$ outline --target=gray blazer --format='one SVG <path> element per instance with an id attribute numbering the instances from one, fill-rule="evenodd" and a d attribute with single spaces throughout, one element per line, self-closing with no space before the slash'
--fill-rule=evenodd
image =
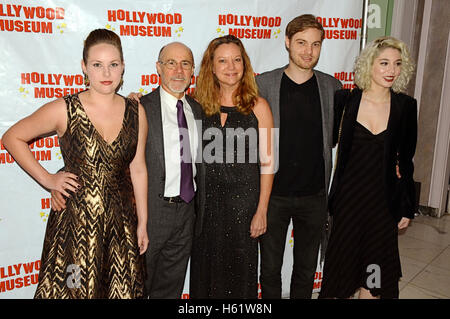
<path id="1" fill-rule="evenodd" d="M 318 85 L 321 104 L 323 141 L 323 152 L 325 168 L 325 182 L 326 188 L 328 191 L 332 167 L 333 130 L 334 116 L 334 93 L 342 87 L 341 82 L 332 76 L 322 72 L 314 70 Z M 267 72 L 260 74 L 255 78 L 259 88 L 259 94 L 268 101 L 272 110 L 275 128 L 280 128 L 280 95 L 281 81 L 284 71 L 288 67 L 286 66 Z M 279 133 L 275 138 L 274 147 L 276 154 L 279 154 Z M 278 159 L 277 155 L 275 160 L 276 166 L 278 170 Z"/>
<path id="2" fill-rule="evenodd" d="M 160 86 L 156 90 L 142 97 L 140 101 L 144 107 L 146 112 L 148 124 L 148 135 L 146 145 L 146 160 L 148 172 L 148 212 L 149 216 L 148 221 L 150 230 L 153 223 L 152 216 L 158 215 L 164 202 L 165 176 L 165 164 L 163 135 L 161 105 L 160 92 Z M 197 220 L 199 216 L 203 216 L 204 206 L 204 168 L 201 163 L 201 159 L 197 155 L 198 160 L 196 164 L 197 173 L 195 178 L 197 187 L 197 192 L 194 200 L 196 208 Z M 191 107 L 196 121 L 201 121 L 203 112 L 200 104 L 190 97 L 186 95 L 186 99 Z M 199 136 L 199 147 L 198 154 L 201 154 L 201 122 L 198 122 L 197 129 Z"/>

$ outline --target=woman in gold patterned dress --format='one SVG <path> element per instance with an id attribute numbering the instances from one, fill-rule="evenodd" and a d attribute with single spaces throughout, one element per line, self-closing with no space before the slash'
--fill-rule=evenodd
<path id="1" fill-rule="evenodd" d="M 144 277 L 143 256 L 148 244 L 147 227 L 147 170 L 145 162 L 145 144 L 147 133 L 147 124 L 144 107 L 115 93 L 122 84 L 124 64 L 120 39 L 114 32 L 103 29 L 98 29 L 91 32 L 84 44 L 82 67 L 89 89 L 48 103 L 10 128 L 3 136 L 2 142 L 21 167 L 45 188 L 60 192 L 67 197 L 65 208 L 59 212 L 52 210 L 47 224 L 38 283 L 35 298 L 140 298 L 143 294 Z M 33 138 L 57 131 L 66 169 L 51 175 L 36 161 L 27 144 Z"/>

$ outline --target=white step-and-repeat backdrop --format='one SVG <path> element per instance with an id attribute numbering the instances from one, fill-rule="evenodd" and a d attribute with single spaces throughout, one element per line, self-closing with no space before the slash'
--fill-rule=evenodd
<path id="1" fill-rule="evenodd" d="M 230 0 L 216 1 L 194 0 L 140 0 L 126 1 L 116 0 L 80 1 L 60 0 L 0 0 L 0 136 L 15 122 L 31 113 L 46 102 L 84 89 L 81 65 L 83 41 L 92 29 L 105 28 L 115 31 L 122 39 L 126 68 L 123 88 L 119 93 L 126 95 L 130 92 L 149 93 L 159 85 L 159 78 L 155 68 L 158 52 L 164 44 L 174 41 L 181 41 L 192 49 L 197 66 L 195 72 L 197 76 L 201 57 L 210 40 L 221 35 L 233 34 L 242 39 L 257 74 L 288 64 L 288 56 L 284 43 L 284 34 L 287 23 L 296 16 L 307 13 L 315 14 L 326 30 L 326 37 L 317 69 L 333 75 L 349 88 L 353 82 L 352 66 L 359 49 L 362 20 L 362 0 L 281 0 Z M 36 289 L 44 233 L 50 210 L 50 194 L 26 174 L 15 162 L 0 141 L 0 298 L 32 298 Z M 38 139 L 30 143 L 30 148 L 42 166 L 54 173 L 64 165 L 59 146 L 57 135 Z M 291 227 L 288 232 L 283 270 L 283 296 L 288 297 L 292 260 L 293 235 Z M 319 291 L 321 282 L 321 263 L 317 269 L 314 291 Z M 182 298 L 188 298 L 189 269 Z M 194 76 L 190 90 L 194 88 L 195 80 Z"/>

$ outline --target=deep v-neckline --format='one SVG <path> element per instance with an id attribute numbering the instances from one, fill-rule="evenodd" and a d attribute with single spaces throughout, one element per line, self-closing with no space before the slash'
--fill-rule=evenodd
<path id="1" fill-rule="evenodd" d="M 89 117 L 84 107 L 78 94 L 76 94 L 80 106 L 90 124 L 93 128 L 94 132 L 98 135 L 99 139 L 104 143 L 109 146 L 113 145 L 119 138 L 123 130 L 125 122 L 126 114 L 128 108 L 127 107 L 126 99 L 124 99 L 125 107 L 124 106 L 124 111 L 122 117 L 121 126 L 119 131 L 114 139 L 110 142 L 106 141 L 104 138 L 97 129 L 94 124 Z"/>
<path id="2" fill-rule="evenodd" d="M 386 127 L 384 130 L 376 134 L 374 133 L 365 126 L 358 121 L 358 116 L 360 109 L 362 97 L 363 92 L 361 90 L 361 96 L 360 96 L 358 105 L 356 111 L 356 116 L 355 121 L 372 135 L 375 136 L 377 136 L 385 132 L 387 132 L 390 126 L 392 114 L 393 104 L 393 96 L 392 92 L 390 92 L 389 111 Z"/>
<path id="3" fill-rule="evenodd" d="M 358 121 L 355 122 L 358 124 L 364 129 L 372 135 L 374 136 L 378 136 L 383 133 L 387 131 L 387 128 L 380 132 L 375 134 L 376 133 L 374 133 L 361 123 Z"/>
<path id="4" fill-rule="evenodd" d="M 227 124 L 229 116 L 229 113 L 233 111 L 237 107 L 233 106 L 221 106 L 220 109 L 219 117 L 219 121 L 221 128 L 225 128 Z M 222 114 L 226 114 L 223 125 L 222 124 Z"/>

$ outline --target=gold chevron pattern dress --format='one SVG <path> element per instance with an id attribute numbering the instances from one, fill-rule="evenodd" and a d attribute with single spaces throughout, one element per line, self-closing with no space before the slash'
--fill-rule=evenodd
<path id="1" fill-rule="evenodd" d="M 60 212 L 51 210 L 47 225 L 41 261 L 38 286 L 34 298 L 142 298 L 144 287 L 144 272 L 143 255 L 139 256 L 139 249 L 137 241 L 137 219 L 133 189 L 131 181 L 129 166 L 136 152 L 138 137 L 138 105 L 127 98 L 121 131 L 113 142 L 107 143 L 97 131 L 89 119 L 77 94 L 64 97 L 67 107 L 67 130 L 60 139 L 60 146 L 64 160 L 66 171 L 76 174 L 81 188 L 66 200 L 66 208 Z"/>

